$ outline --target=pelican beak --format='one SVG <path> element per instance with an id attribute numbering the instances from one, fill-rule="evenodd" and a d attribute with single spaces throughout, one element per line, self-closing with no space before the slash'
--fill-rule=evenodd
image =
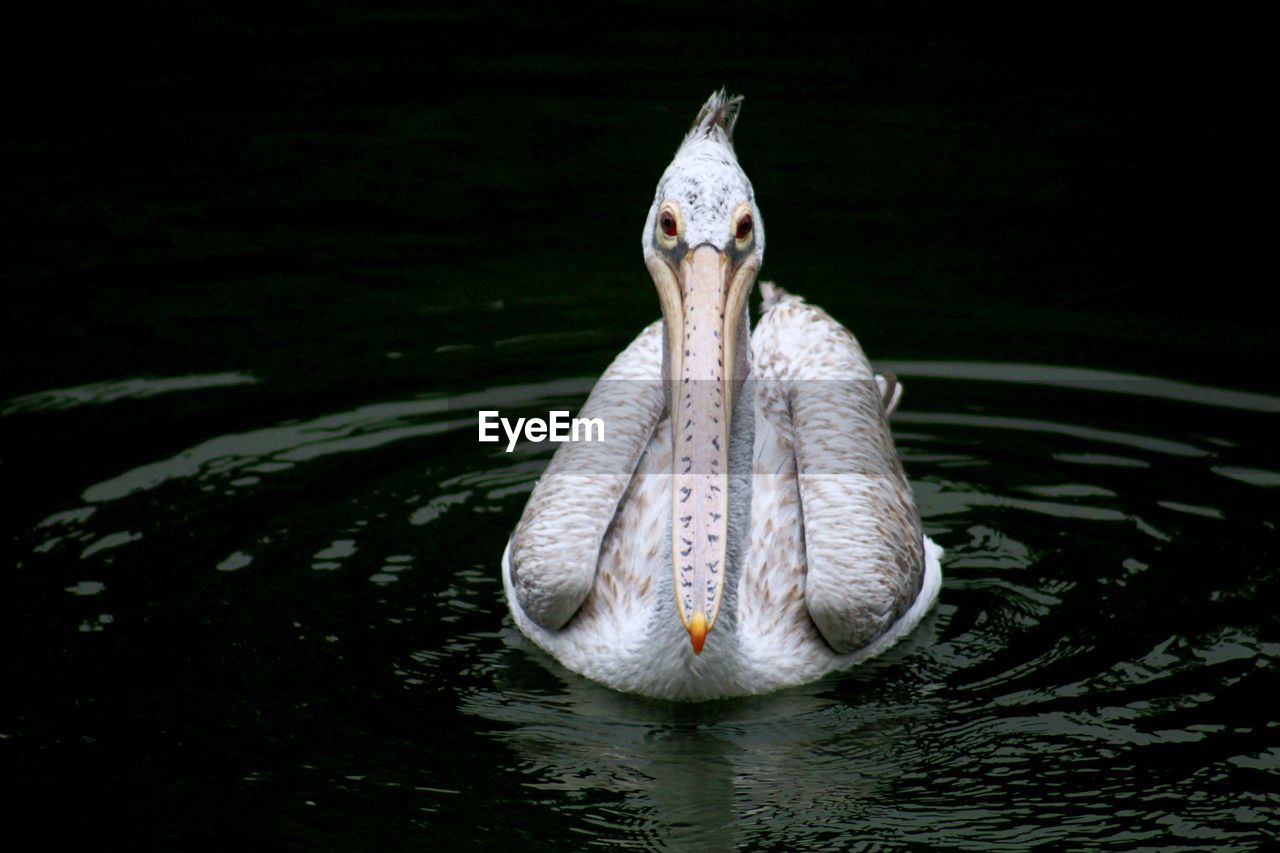
<path id="1" fill-rule="evenodd" d="M 666 323 L 673 443 L 672 518 L 673 567 L 678 614 L 689 634 L 694 654 L 700 654 L 718 615 L 724 587 L 729 505 L 728 482 L 728 450 L 735 385 L 734 366 L 740 317 L 757 267 L 753 261 L 735 266 L 726 252 L 704 243 L 680 257 L 677 272 L 666 259 L 655 257 L 648 265 L 658 290 Z"/>

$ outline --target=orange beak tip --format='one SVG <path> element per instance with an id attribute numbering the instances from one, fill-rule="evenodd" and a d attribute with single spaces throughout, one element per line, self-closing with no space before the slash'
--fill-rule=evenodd
<path id="1" fill-rule="evenodd" d="M 700 654 L 704 646 L 707 634 L 707 624 L 705 614 L 697 611 L 690 619 L 688 628 L 693 649 L 695 654 Z"/>

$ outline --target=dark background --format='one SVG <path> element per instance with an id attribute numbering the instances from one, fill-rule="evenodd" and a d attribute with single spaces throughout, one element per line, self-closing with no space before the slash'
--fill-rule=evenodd
<path id="1" fill-rule="evenodd" d="M 107 847 L 246 841 L 298 847 L 475 842 L 481 826 L 508 845 L 573 842 L 624 795 L 606 785 L 546 789 L 613 759 L 624 781 L 640 755 L 687 782 L 682 761 L 728 764 L 790 733 L 804 754 L 888 790 L 869 837 L 1005 841 L 1027 826 L 1052 842 L 1113 837 L 1159 844 L 1165 820 L 1213 782 L 1205 822 L 1248 841 L 1264 807 L 1233 824 L 1238 799 L 1275 783 L 1264 639 L 1274 639 L 1274 399 L 1243 413 L 1112 394 L 912 380 L 909 411 L 942 413 L 903 444 L 930 530 L 951 553 L 938 630 L 907 667 L 870 668 L 820 689 L 840 712 L 810 753 L 811 718 L 768 702 L 707 712 L 627 703 L 544 669 L 503 640 L 494 559 L 538 467 L 511 476 L 508 460 L 455 433 L 343 454 L 240 485 L 214 466 L 118 500 L 92 501 L 85 489 L 215 442 L 480 388 L 596 374 L 659 310 L 638 242 L 656 182 L 700 104 L 718 86 L 746 95 L 736 149 L 755 186 L 769 240 L 763 275 L 823 306 L 853 329 L 872 358 L 1087 366 L 1262 393 L 1274 392 L 1272 140 L 1258 129 L 1272 103 L 1270 30 L 1228 11 L 1115 10 L 1108 4 L 853 3 L 845 7 L 739 2 L 706 7 L 646 1 L 610 4 L 113 3 L 28 10 L 5 22 L 0 343 L 0 479 L 9 495 L 0 586 L 0 756 L 5 808 L 56 835 L 92 830 Z M 1011 683 L 1049 694 L 1080 682 L 1091 687 L 1042 704 L 1067 723 L 1113 704 L 1134 713 L 1132 744 L 1095 719 L 1096 740 L 988 705 Z M 1105 428 L 1129 445 L 1001 432 L 945 423 L 957 411 Z M 728 774 L 722 792 L 658 785 L 659 822 L 691 803 L 690 828 L 740 820 Z M 109 403 L 97 383 L 226 372 L 257 382 Z M 756 846 L 807 836 L 819 848 L 850 836 L 781 820 L 783 835 L 744 835 Z M 380 552 L 415 556 L 393 593 L 369 583 Z M 313 571 L 313 557 L 337 539 L 359 540 L 343 571 Z M 1183 747 L 1159 738 L 1207 720 L 1228 733 Z M 410 499 L 445 499 L 440 523 L 409 527 Z M 1199 704 L 1225 681 L 1211 659 L 1248 646 L 1219 702 Z M 1143 444 L 1146 435 L 1196 445 L 1186 459 Z M 816 771 L 793 790 L 813 799 L 837 788 Z M 1140 790 L 1151 797 L 1115 824 L 1114 801 Z M 984 762 L 1012 743 L 1024 776 Z M 1129 467 L 1069 467 L 1100 448 Z M 84 504 L 97 514 L 49 528 L 41 520 Z M 135 544 L 87 553 L 116 531 L 142 532 Z M 214 568 L 243 549 L 256 561 L 236 573 Z M 623 840 L 645 807 L 614 813 Z M 70 593 L 83 580 L 106 583 L 98 596 Z M 82 391 L 78 405 L 58 404 L 57 388 Z M 1127 678 L 1147 665 L 1166 681 Z M 760 789 L 791 792 L 764 773 Z"/>
<path id="2" fill-rule="evenodd" d="M 529 320 L 547 328 L 626 318 L 583 367 L 599 368 L 628 334 L 658 312 L 637 243 L 654 184 L 699 103 L 719 85 L 747 95 L 737 147 L 762 205 L 770 245 L 764 273 L 845 317 L 873 355 L 1082 364 L 1258 387 L 1266 384 L 1276 351 L 1263 308 L 1270 291 L 1263 225 L 1272 182 L 1255 119 L 1264 108 L 1259 28 L 1226 14 L 1115 11 L 1102 4 L 1050 4 L 1034 12 L 943 3 L 853 4 L 843 11 L 744 2 L 710 10 L 647 1 L 581 9 L 565 5 L 128 3 L 51 9 L 10 30 L 4 211 L 5 396 L 123 376 L 243 369 L 369 372 L 369 351 L 403 351 L 485 330 L 453 327 L 429 309 L 537 294 L 566 303 Z M 496 367 L 481 358 L 447 366 L 461 384 Z M 374 381 L 432 382 L 406 358 L 404 376 Z"/>

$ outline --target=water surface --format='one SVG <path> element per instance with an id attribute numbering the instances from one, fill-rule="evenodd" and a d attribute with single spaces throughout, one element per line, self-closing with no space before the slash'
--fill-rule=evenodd
<path id="1" fill-rule="evenodd" d="M 24 95 L 7 223 L 21 243 L 4 268 L 8 315 L 0 421 L 7 559 L 0 582 L 7 681 L 0 716 L 7 809 L 55 835 L 88 830 L 107 847 L 224 841 L 304 848 L 562 846 L 818 849 L 863 844 L 1255 847 L 1275 840 L 1280 784 L 1280 721 L 1271 698 L 1279 664 L 1275 341 L 1245 291 L 1236 237 L 1257 231 L 1232 198 L 1250 142 L 1231 110 L 1239 90 L 1202 102 L 1199 77 L 1175 70 L 1157 95 L 1127 41 L 1093 40 L 1084 66 L 1070 44 L 999 45 L 948 20 L 914 36 L 913 20 L 870 17 L 862 34 L 752 28 L 740 37 L 748 69 L 698 49 L 697 29 L 531 37 L 537 21 L 504 37 L 470 17 L 404 9 L 370 13 L 302 4 L 278 18 L 152 10 L 171 37 L 152 41 L 125 18 L 112 56 L 87 37 L 79 64 L 48 71 L 60 101 Z M 807 687 L 750 699 L 681 706 L 620 695 L 571 675 L 524 643 L 507 618 L 497 567 L 503 544 L 552 448 L 477 443 L 473 410 L 574 408 L 611 357 L 658 313 L 637 243 L 653 185 L 699 101 L 722 82 L 748 93 L 738 143 L 770 230 L 765 275 L 829 308 L 907 388 L 893 429 L 929 535 L 947 549 L 940 603 L 913 636 L 878 660 Z M 1215 178 L 1185 166 L 1213 154 Z"/>

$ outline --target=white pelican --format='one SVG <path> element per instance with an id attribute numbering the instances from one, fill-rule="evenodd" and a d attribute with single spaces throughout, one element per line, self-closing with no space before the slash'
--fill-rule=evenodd
<path id="1" fill-rule="evenodd" d="M 924 535 L 887 423 L 902 387 L 873 373 L 854 336 L 822 310 L 763 282 L 763 311 L 753 332 L 746 305 L 763 257 L 764 231 L 751 184 L 738 163 L 731 141 L 740 100 L 719 91 L 706 102 L 660 181 L 642 233 L 643 254 L 661 302 L 662 320 L 649 326 L 616 358 L 592 391 L 579 417 L 601 418 L 607 431 L 605 444 L 563 443 L 533 492 L 503 556 L 503 581 L 512 616 L 520 630 L 569 669 L 613 688 L 659 698 L 695 700 L 760 693 L 810 681 L 874 656 L 910 632 L 937 599 L 941 550 Z"/>

